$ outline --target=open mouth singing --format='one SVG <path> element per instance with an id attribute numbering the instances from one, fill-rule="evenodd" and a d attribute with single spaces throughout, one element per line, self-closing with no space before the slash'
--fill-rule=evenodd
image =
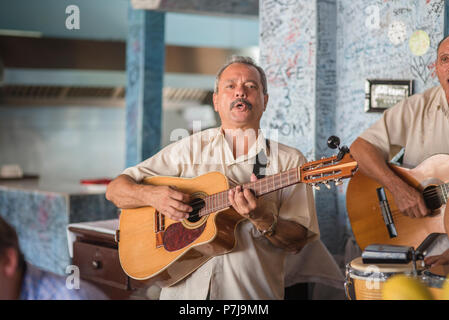
<path id="1" fill-rule="evenodd" d="M 231 110 L 235 107 L 239 109 L 241 111 L 251 110 L 252 108 L 252 104 L 248 101 L 246 99 L 240 98 L 242 99 L 237 99 L 232 102 L 230 107 L 230 111 Z"/>

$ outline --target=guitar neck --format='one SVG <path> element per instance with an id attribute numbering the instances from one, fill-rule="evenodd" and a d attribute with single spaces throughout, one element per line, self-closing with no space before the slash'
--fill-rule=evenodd
<path id="1" fill-rule="evenodd" d="M 300 182 L 300 176 L 297 168 L 292 168 L 292 169 L 260 179 L 254 182 L 250 182 L 242 185 L 242 189 L 249 189 L 253 191 L 257 197 L 259 197 L 283 188 L 296 184 Z M 223 209 L 230 207 L 231 205 L 228 199 L 228 194 L 230 190 L 227 190 L 222 192 L 208 196 L 203 199 L 205 205 L 199 212 L 199 216 L 204 216 Z"/>
<path id="2" fill-rule="evenodd" d="M 261 196 L 298 183 L 306 183 L 317 188 L 318 184 L 323 183 L 330 188 L 328 182 L 333 181 L 337 184 L 341 183 L 341 179 L 348 178 L 352 176 L 357 167 L 357 163 L 349 153 L 341 157 L 333 156 L 328 158 L 324 158 L 306 163 L 297 168 L 293 168 L 289 170 L 260 179 L 254 182 L 250 182 L 242 185 L 242 189 L 249 189 L 253 191 L 257 197 Z M 200 217 L 225 209 L 231 206 L 228 200 L 229 189 L 222 192 L 208 196 L 202 199 L 203 203 L 197 214 Z"/>

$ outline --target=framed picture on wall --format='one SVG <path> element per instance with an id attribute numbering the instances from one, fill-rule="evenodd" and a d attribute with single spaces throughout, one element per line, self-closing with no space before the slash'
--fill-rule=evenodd
<path id="1" fill-rule="evenodd" d="M 412 94 L 413 86 L 413 80 L 396 80 L 374 79 L 367 79 L 365 85 L 365 112 L 382 112 L 398 103 Z"/>

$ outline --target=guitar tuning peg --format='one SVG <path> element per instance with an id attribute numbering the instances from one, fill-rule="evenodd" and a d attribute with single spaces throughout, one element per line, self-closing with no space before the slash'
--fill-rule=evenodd
<path id="1" fill-rule="evenodd" d="M 335 179 L 334 182 L 335 182 L 335 186 L 338 186 L 343 184 L 344 183 L 340 180 L 342 179 Z"/>
<path id="2" fill-rule="evenodd" d="M 328 148 L 335 149 L 339 148 L 340 142 L 340 141 L 339 137 L 335 136 L 330 136 L 327 141 Z"/>

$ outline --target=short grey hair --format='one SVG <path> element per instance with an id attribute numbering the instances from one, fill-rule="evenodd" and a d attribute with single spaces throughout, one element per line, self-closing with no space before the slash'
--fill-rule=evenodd
<path id="1" fill-rule="evenodd" d="M 224 64 L 218 72 L 216 76 L 214 89 L 214 93 L 218 93 L 218 85 L 221 75 L 226 68 L 232 64 L 237 63 L 239 63 L 249 65 L 255 68 L 256 68 L 259 73 L 261 80 L 262 84 L 263 94 L 266 95 L 268 91 L 267 88 L 267 80 L 266 75 L 264 71 L 260 66 L 256 64 L 252 58 L 244 56 L 239 56 L 235 55 L 231 57 L 229 61 Z"/>
<path id="2" fill-rule="evenodd" d="M 441 45 L 445 40 L 449 38 L 449 34 L 448 36 L 446 36 L 441 40 L 440 41 L 437 46 L 437 54 L 439 50 L 440 49 Z"/>

